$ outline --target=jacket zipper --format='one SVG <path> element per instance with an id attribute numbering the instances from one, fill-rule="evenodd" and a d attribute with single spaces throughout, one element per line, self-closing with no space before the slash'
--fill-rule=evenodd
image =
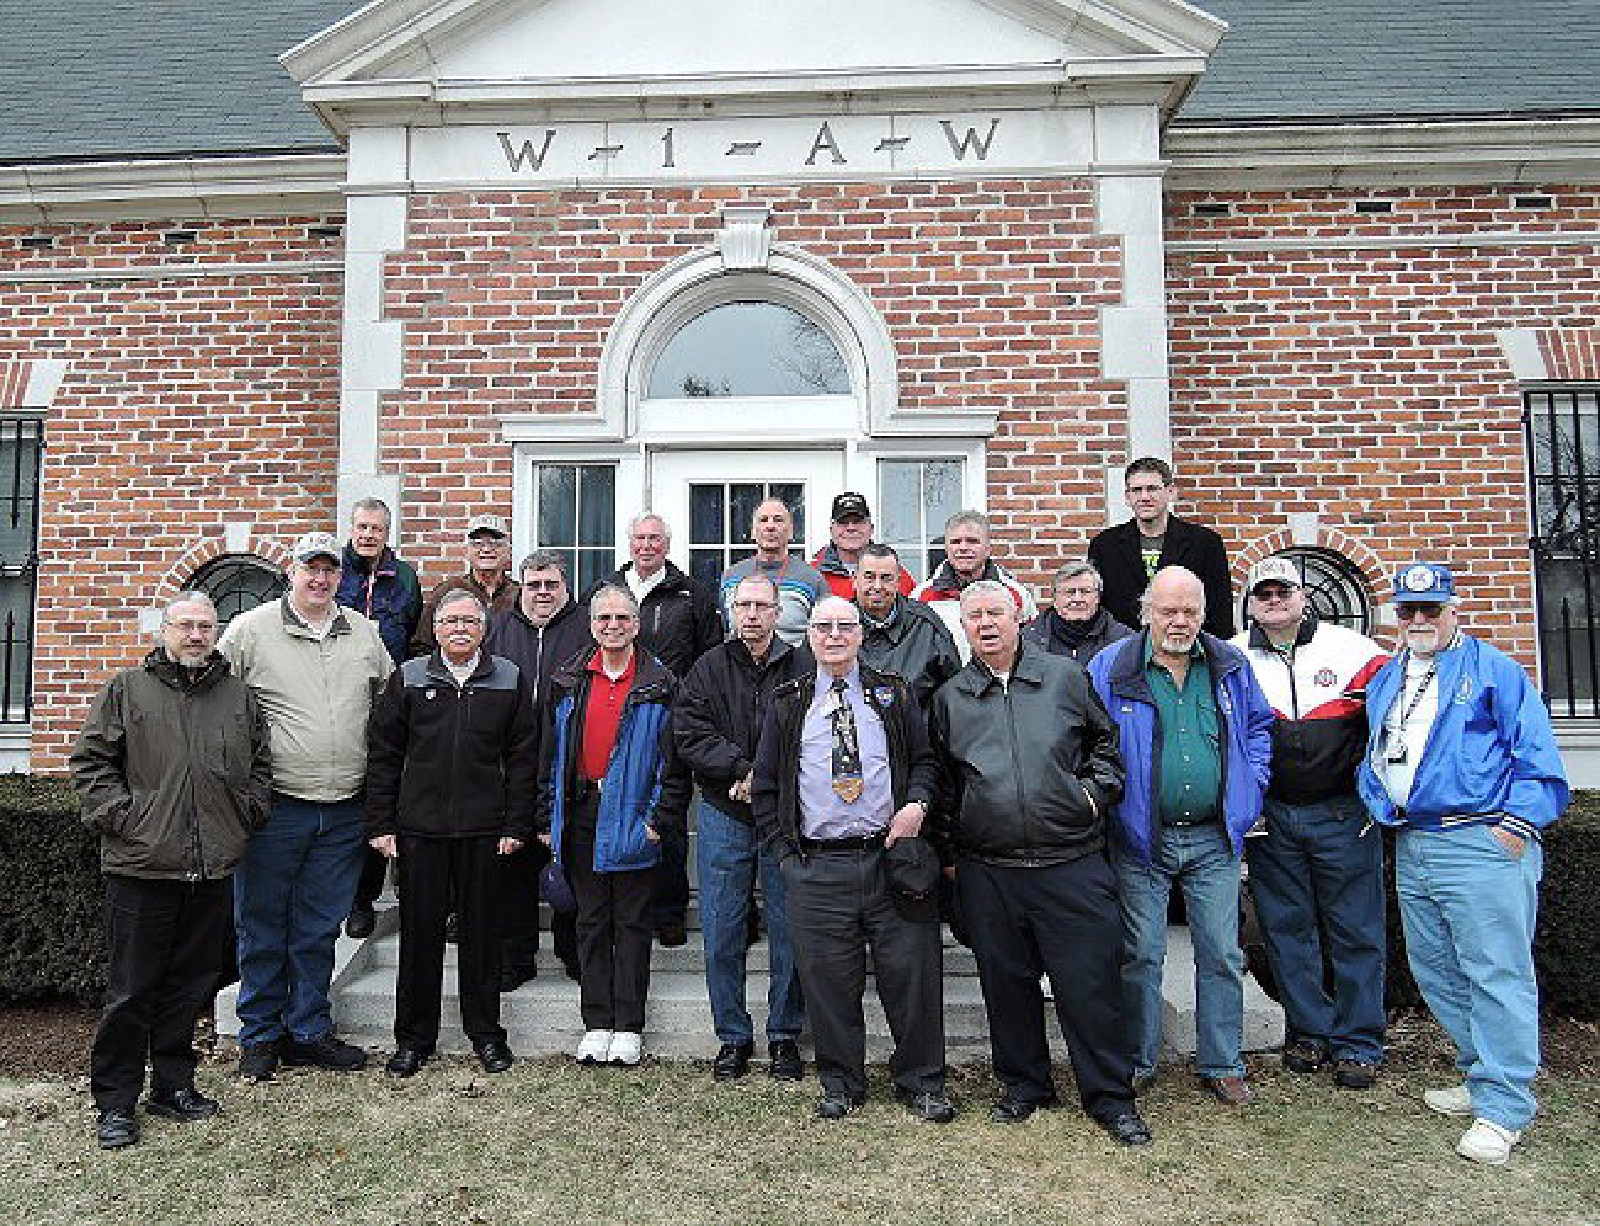
<path id="1" fill-rule="evenodd" d="M 191 798 L 189 822 L 193 861 L 193 870 L 186 877 L 191 881 L 203 880 L 205 875 L 203 848 L 199 827 L 199 802 L 193 769 L 189 773 L 189 787 Z M 192 755 L 194 748 L 192 741 L 194 729 L 193 704 L 190 694 L 182 693 L 181 698 L 186 735 L 185 740 L 190 743 Z M 227 749 L 224 742 L 224 754 Z"/>

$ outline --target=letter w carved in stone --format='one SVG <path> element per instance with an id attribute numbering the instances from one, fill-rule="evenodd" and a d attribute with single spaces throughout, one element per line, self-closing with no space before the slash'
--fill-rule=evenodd
<path id="1" fill-rule="evenodd" d="M 958 138 L 950 120 L 941 120 L 941 126 L 953 153 L 958 160 L 964 160 L 969 152 L 975 152 L 978 161 L 985 161 L 1001 120 L 993 118 L 986 136 L 979 138 L 976 128 L 971 127 L 967 128 L 965 134 Z"/>
<path id="2" fill-rule="evenodd" d="M 543 143 L 536 150 L 532 139 L 524 140 L 519 151 L 514 147 L 508 132 L 497 133 L 510 169 L 514 172 L 522 170 L 526 165 L 536 172 L 540 170 L 556 133 L 554 129 L 547 129 L 544 133 Z"/>

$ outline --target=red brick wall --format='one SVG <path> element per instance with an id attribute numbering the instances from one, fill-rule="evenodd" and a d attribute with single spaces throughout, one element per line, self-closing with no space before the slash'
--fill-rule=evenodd
<path id="1" fill-rule="evenodd" d="M 1442 558 L 1459 571 L 1467 599 L 1465 619 L 1530 665 L 1535 659 L 1520 391 L 1494 333 L 1500 328 L 1575 329 L 1593 327 L 1600 295 L 1600 249 L 1595 246 L 1444 246 L 1432 236 L 1491 232 L 1590 233 L 1600 229 L 1600 193 L 1586 189 L 1404 189 L 1176 194 L 1168 198 L 1168 242 L 1216 243 L 1217 249 L 1169 251 L 1174 446 L 1191 509 L 1220 527 L 1240 564 L 1286 542 L 1289 512 L 1318 512 L 1329 545 L 1354 556 L 1378 596 L 1386 600 L 1391 569 L 1419 554 Z M 1416 236 L 1416 244 L 1342 248 L 1315 245 L 1319 239 L 1354 236 L 1385 241 Z M 1229 248 L 1251 240 L 1291 240 L 1289 251 Z M 1227 216 L 1196 216 L 1199 201 L 1228 203 Z M 1393 201 L 1388 214 L 1357 213 L 1360 200 Z M 1514 196 L 1550 195 L 1550 208 L 1517 207 Z"/>
<path id="2" fill-rule="evenodd" d="M 285 537 L 332 522 L 336 463 L 341 273 L 289 271 L 208 277 L 177 275 L 155 279 L 29 281 L 0 277 L 0 362 L 66 358 L 70 367 L 46 422 L 35 670 L 34 770 L 60 770 L 89 698 L 108 673 L 137 659 L 148 646 L 138 630 L 137 613 L 221 548 L 223 521 L 254 521 L 258 538 Z M 171 221 L 0 229 L 0 259 L 8 269 L 27 273 L 141 270 L 175 264 L 288 263 L 341 258 L 341 242 L 310 236 L 308 226 L 341 223 L 338 217 L 297 217 L 228 222 Z M 178 227 L 199 232 L 193 244 L 169 247 L 162 235 Z M 41 232 L 55 236 L 53 249 L 25 250 L 18 240 Z"/>
<path id="3" fill-rule="evenodd" d="M 997 512 L 999 550 L 1027 576 L 1041 582 L 1058 558 L 1064 527 L 1081 534 L 1096 527 L 1097 466 L 1123 433 L 1122 388 L 1099 380 L 1099 307 L 1120 302 L 1120 241 L 1095 235 L 1092 190 L 1080 180 L 559 191 L 548 195 L 434 194 L 412 199 L 407 250 L 387 260 L 386 317 L 404 322 L 406 338 L 404 388 L 385 398 L 381 463 L 405 472 L 406 552 L 429 575 L 460 567 L 459 510 L 447 516 L 444 502 L 510 510 L 510 453 L 499 441 L 503 413 L 568 413 L 592 407 L 606 335 L 629 297 L 671 260 L 715 244 L 723 207 L 736 204 L 768 205 L 774 239 L 828 260 L 861 287 L 884 317 L 899 358 L 902 401 L 910 410 L 978 406 L 999 410 L 1002 425 L 990 461 L 990 507 Z"/>

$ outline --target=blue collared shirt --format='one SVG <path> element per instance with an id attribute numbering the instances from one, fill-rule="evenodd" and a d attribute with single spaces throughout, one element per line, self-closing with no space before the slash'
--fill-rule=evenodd
<path id="1" fill-rule="evenodd" d="M 832 712 L 835 701 L 832 674 L 818 670 L 814 698 L 803 720 L 799 772 L 799 797 L 801 813 L 801 836 L 810 839 L 858 838 L 879 833 L 888 827 L 894 812 L 886 733 L 881 718 L 866 701 L 858 666 L 853 666 L 847 677 L 846 697 L 854 714 L 864 784 L 860 798 L 848 803 L 832 787 Z"/>

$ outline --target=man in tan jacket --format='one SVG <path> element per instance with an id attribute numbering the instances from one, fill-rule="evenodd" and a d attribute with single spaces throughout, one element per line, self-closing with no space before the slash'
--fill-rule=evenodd
<path id="1" fill-rule="evenodd" d="M 295 543 L 287 593 L 279 600 L 237 616 L 218 646 L 266 710 L 272 745 L 273 786 L 270 818 L 249 844 L 235 878 L 235 916 L 238 935 L 240 1076 L 257 1080 L 270 1078 L 280 1062 L 345 1071 L 363 1067 L 366 1053 L 334 1036 L 329 997 L 338 929 L 349 911 L 359 873 L 366 832 L 360 794 L 366 767 L 366 727 L 373 698 L 394 667 L 374 622 L 334 602 L 340 576 L 340 543 L 329 533 L 310 533 Z"/>

